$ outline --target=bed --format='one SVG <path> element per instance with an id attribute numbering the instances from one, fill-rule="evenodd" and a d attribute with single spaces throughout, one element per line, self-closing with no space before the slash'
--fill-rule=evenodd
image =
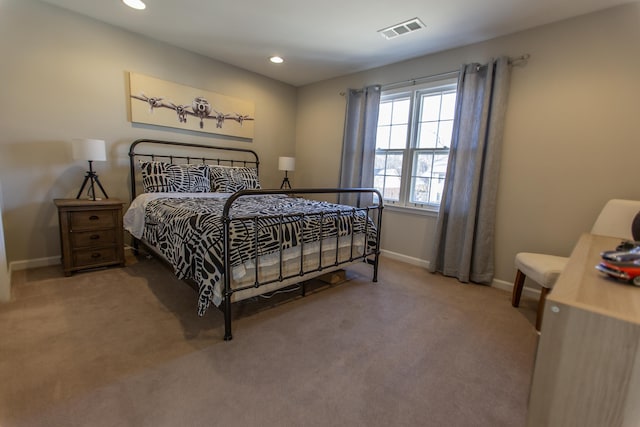
<path id="1" fill-rule="evenodd" d="M 212 304 L 223 310 L 225 327 L 224 340 L 232 340 L 231 309 L 234 302 L 277 291 L 358 262 L 366 262 L 373 267 L 373 281 L 377 282 L 383 205 L 380 193 L 376 189 L 358 188 L 345 189 L 327 188 L 266 190 L 261 188 L 259 177 L 259 157 L 253 150 L 147 139 L 139 139 L 132 143 L 129 150 L 132 200 L 124 218 L 125 229 L 132 235 L 134 250 L 142 243 L 149 251 L 170 265 L 178 278 L 193 283 L 198 295 L 198 314 L 202 316 Z M 338 204 L 317 198 L 338 198 L 353 199 L 353 204 Z"/>

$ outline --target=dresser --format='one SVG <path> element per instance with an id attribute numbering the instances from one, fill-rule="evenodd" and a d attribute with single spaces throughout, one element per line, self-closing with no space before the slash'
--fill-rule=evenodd
<path id="1" fill-rule="evenodd" d="M 546 301 L 530 394 L 528 417 L 528 427 L 570 427 L 627 427 L 640 425 L 640 288 L 606 277 L 594 268 L 600 261 L 600 252 L 614 249 L 620 243 L 620 239 L 589 234 L 584 234 L 576 245 L 567 264 Z"/>
<path id="2" fill-rule="evenodd" d="M 122 218 L 123 214 L 123 202 L 117 199 L 93 200 L 75 199 L 54 199 L 58 211 L 63 269 L 66 276 L 70 275 L 75 271 L 86 269 L 116 265 L 124 266 L 124 242 Z"/>

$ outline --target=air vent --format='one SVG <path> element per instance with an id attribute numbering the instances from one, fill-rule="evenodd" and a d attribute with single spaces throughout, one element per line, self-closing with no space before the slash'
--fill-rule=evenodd
<path id="1" fill-rule="evenodd" d="M 378 31 L 381 35 L 387 39 L 391 39 L 397 37 L 401 35 L 410 33 L 416 31 L 420 29 L 425 28 L 425 24 L 418 18 L 415 18 L 380 30 Z"/>

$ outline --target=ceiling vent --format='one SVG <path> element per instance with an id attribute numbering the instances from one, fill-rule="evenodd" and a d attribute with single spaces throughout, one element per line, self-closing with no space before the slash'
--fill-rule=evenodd
<path id="1" fill-rule="evenodd" d="M 419 30 L 420 29 L 425 28 L 425 24 L 418 18 L 415 18 L 380 30 L 377 31 L 385 38 L 390 39 Z"/>

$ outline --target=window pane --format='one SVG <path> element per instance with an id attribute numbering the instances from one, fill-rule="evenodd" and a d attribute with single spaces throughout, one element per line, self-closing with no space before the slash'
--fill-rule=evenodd
<path id="1" fill-rule="evenodd" d="M 383 195 L 384 199 L 395 201 L 399 201 L 401 182 L 402 162 L 403 156 L 400 154 L 389 154 L 387 158 L 387 163 L 385 173 L 386 177 Z"/>
<path id="2" fill-rule="evenodd" d="M 403 154 L 389 154 L 387 157 L 386 171 L 385 174 L 400 177 L 402 172 Z"/>
<path id="3" fill-rule="evenodd" d="M 407 135 L 408 125 L 395 125 L 391 127 L 390 144 L 390 148 L 395 149 L 402 149 L 406 148 L 407 140 Z"/>
<path id="4" fill-rule="evenodd" d="M 426 122 L 420 124 L 419 131 L 419 138 L 417 148 L 436 148 L 437 146 L 438 122 Z"/>
<path id="5" fill-rule="evenodd" d="M 429 153 L 430 154 L 421 153 L 417 153 L 415 156 L 414 170 L 412 176 L 418 176 L 427 177 L 431 176 L 432 170 L 433 155 Z"/>
<path id="6" fill-rule="evenodd" d="M 411 202 L 414 203 L 429 203 L 430 183 L 430 179 L 417 177 L 413 179 L 413 184 Z"/>
<path id="7" fill-rule="evenodd" d="M 435 178 L 431 180 L 431 186 L 429 198 L 429 203 L 434 204 L 440 205 L 444 189 L 444 183 L 445 179 L 444 178 Z"/>
<path id="8" fill-rule="evenodd" d="M 377 128 L 376 145 L 376 149 L 384 149 L 389 148 L 390 130 L 391 128 L 388 126 L 380 126 Z"/>
<path id="9" fill-rule="evenodd" d="M 381 103 L 379 109 L 378 126 L 386 125 L 390 125 L 391 124 L 391 120 L 392 102 L 383 102 L 385 103 Z"/>
<path id="10" fill-rule="evenodd" d="M 454 116 L 455 107 L 456 93 L 452 92 L 453 93 L 447 93 L 442 96 L 442 103 L 440 115 L 440 120 L 453 120 Z"/>
<path id="11" fill-rule="evenodd" d="M 453 123 L 451 119 L 446 121 L 441 121 L 439 127 L 438 136 L 438 148 L 447 147 L 447 148 L 451 146 L 451 142 Z"/>
<path id="12" fill-rule="evenodd" d="M 392 124 L 407 124 L 408 122 L 410 105 L 410 101 L 407 97 L 406 99 L 396 100 L 393 103 Z"/>
<path id="13" fill-rule="evenodd" d="M 437 121 L 440 116 L 440 105 L 441 97 L 438 93 L 438 95 L 424 96 L 422 98 L 422 108 L 421 121 Z"/>
<path id="14" fill-rule="evenodd" d="M 432 173 L 436 178 L 436 176 L 444 179 L 447 169 L 449 154 L 447 153 L 445 154 L 435 154 L 433 160 Z"/>
<path id="15" fill-rule="evenodd" d="M 385 200 L 395 201 L 399 201 L 401 182 L 402 165 L 403 155 L 396 153 L 378 153 L 375 157 L 375 166 L 374 187 L 381 192 Z"/>

